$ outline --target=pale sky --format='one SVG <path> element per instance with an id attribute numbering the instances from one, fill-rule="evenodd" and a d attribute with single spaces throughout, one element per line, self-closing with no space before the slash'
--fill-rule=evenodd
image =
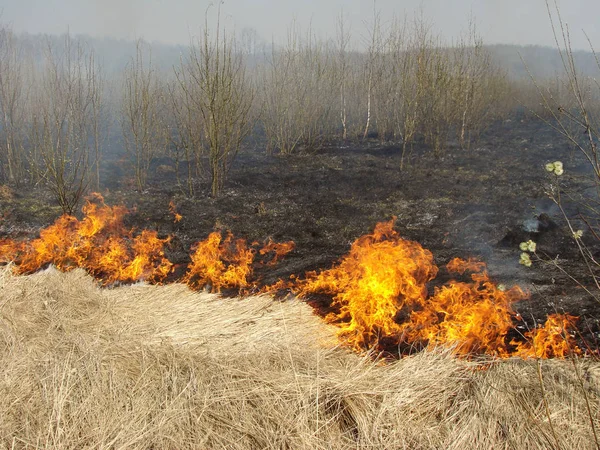
<path id="1" fill-rule="evenodd" d="M 187 44 L 203 25 L 205 12 L 211 2 L 207 0 L 0 0 L 0 21 L 11 24 L 14 30 L 35 33 L 61 34 L 69 29 L 72 34 L 87 34 L 97 37 L 107 36 L 130 39 L 140 38 L 167 43 Z M 394 15 L 412 17 L 421 7 L 424 16 L 440 34 L 450 41 L 466 29 L 470 15 L 474 17 L 480 34 L 486 43 L 536 44 L 554 46 L 554 42 L 544 0 L 375 0 L 383 20 L 390 20 Z M 335 37 L 336 18 L 342 10 L 356 40 L 366 35 L 364 22 L 372 20 L 374 0 L 225 0 L 222 9 L 223 23 L 230 29 L 254 28 L 266 41 L 283 42 L 293 17 L 303 29 L 310 24 L 319 37 Z M 600 0 L 556 0 L 560 6 L 563 19 L 570 26 L 573 49 L 590 49 L 582 30 L 587 33 L 596 48 L 600 48 Z"/>

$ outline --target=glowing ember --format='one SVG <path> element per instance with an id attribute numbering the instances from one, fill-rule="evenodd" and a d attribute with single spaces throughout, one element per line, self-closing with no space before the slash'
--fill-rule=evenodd
<path id="1" fill-rule="evenodd" d="M 174 223 L 177 223 L 181 221 L 183 217 L 183 216 L 177 212 L 176 207 L 176 206 L 172 200 L 169 203 L 169 212 L 173 215 L 174 219 Z"/>

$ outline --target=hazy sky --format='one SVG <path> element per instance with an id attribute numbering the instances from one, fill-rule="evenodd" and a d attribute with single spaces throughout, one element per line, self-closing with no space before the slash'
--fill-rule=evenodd
<path id="1" fill-rule="evenodd" d="M 133 39 L 139 36 L 151 41 L 187 44 L 191 35 L 196 35 L 204 21 L 205 10 L 211 2 L 207 0 L 0 0 L 1 21 L 12 24 L 16 31 L 58 34 L 70 29 L 71 33 Z M 544 0 L 375 0 L 384 20 L 389 20 L 393 15 L 410 17 L 422 7 L 424 15 L 443 36 L 450 40 L 465 29 L 472 14 L 486 43 L 505 43 L 554 45 Z M 251 26 L 266 40 L 282 41 L 293 18 L 304 28 L 310 23 L 319 36 L 335 36 L 336 18 L 342 9 L 356 39 L 366 36 L 364 22 L 372 19 L 374 0 L 226 0 L 221 8 L 225 26 L 238 30 Z M 564 20 L 570 26 L 573 48 L 589 49 L 582 30 L 586 31 L 596 48 L 600 48 L 600 0 L 558 0 Z"/>

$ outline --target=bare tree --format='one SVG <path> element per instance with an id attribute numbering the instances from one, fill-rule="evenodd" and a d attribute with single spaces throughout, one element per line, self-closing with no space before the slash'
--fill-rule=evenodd
<path id="1" fill-rule="evenodd" d="M 378 64 L 381 50 L 381 20 L 379 12 L 376 10 L 375 1 L 374 2 L 373 24 L 370 30 L 370 41 L 369 41 L 365 71 L 367 90 L 366 119 L 363 135 L 363 139 L 366 139 L 371 126 L 373 93 L 376 82 L 375 79 L 379 73 L 379 68 Z"/>
<path id="2" fill-rule="evenodd" d="M 348 58 L 347 56 L 350 37 L 350 33 L 345 24 L 343 13 L 343 10 L 338 19 L 337 26 L 337 70 L 339 87 L 340 111 L 340 121 L 342 128 L 342 138 L 345 142 L 348 136 L 348 124 L 347 101 Z"/>
<path id="3" fill-rule="evenodd" d="M 43 166 L 43 177 L 65 213 L 72 214 L 85 192 L 90 181 L 90 158 L 93 151 L 93 104 L 99 86 L 94 81 L 99 75 L 92 52 L 86 51 L 82 43 L 74 40 L 67 33 L 62 48 L 54 48 L 49 41 L 45 50 L 45 58 L 40 87 L 37 93 L 32 124 L 35 129 L 32 136 Z"/>
<path id="4" fill-rule="evenodd" d="M 227 34 L 221 27 L 219 9 L 216 29 L 213 37 L 210 33 L 207 14 L 204 33 L 198 41 L 192 42 L 188 56 L 176 73 L 181 88 L 190 112 L 198 112 L 201 119 L 198 123 L 189 123 L 187 128 L 189 136 L 202 136 L 199 140 L 193 139 L 188 142 L 193 145 L 201 145 L 201 153 L 207 156 L 211 183 L 211 192 L 214 197 L 221 192 L 229 169 L 241 146 L 243 140 L 250 130 L 250 112 L 254 95 L 254 90 L 246 76 L 244 61 L 241 53 L 237 52 L 236 44 L 232 36 Z M 191 127 L 202 129 L 202 133 L 188 129 Z"/>
<path id="5" fill-rule="evenodd" d="M 294 21 L 288 30 L 288 38 L 285 46 L 280 49 L 273 48 L 270 59 L 263 69 L 261 84 L 262 104 L 262 123 L 266 133 L 269 151 L 276 150 L 281 154 L 290 154 L 302 147 L 306 150 L 318 149 L 325 140 L 336 132 L 338 122 L 335 116 L 336 108 L 331 106 L 336 104 L 339 79 L 336 81 L 335 54 L 330 55 L 325 44 L 314 37 L 311 28 L 303 39 Z"/>
<path id="6" fill-rule="evenodd" d="M 381 49 L 374 57 L 375 61 L 373 74 L 372 107 L 375 128 L 380 141 L 393 141 L 400 140 L 402 133 L 403 108 L 405 104 L 405 97 L 410 95 L 410 90 L 406 88 L 406 80 L 411 78 L 410 67 L 405 64 L 408 60 L 406 49 L 405 27 L 395 18 L 381 36 Z"/>
<path id="7" fill-rule="evenodd" d="M 303 107 L 302 102 L 309 93 L 306 88 L 298 79 L 299 58 L 300 50 L 300 39 L 293 24 L 288 30 L 287 45 L 278 51 L 273 42 L 270 58 L 263 68 L 261 88 L 262 112 L 261 116 L 262 122 L 267 138 L 267 152 L 271 153 L 275 150 L 282 154 L 292 154 L 303 139 L 304 128 L 301 118 Z"/>
<path id="8" fill-rule="evenodd" d="M 89 79 L 91 94 L 91 114 L 92 140 L 94 156 L 94 170 L 95 174 L 94 181 L 96 190 L 100 191 L 100 181 L 101 144 L 105 136 L 105 130 L 102 125 L 107 119 L 105 112 L 105 106 L 103 101 L 104 97 L 104 85 L 105 81 L 99 68 L 96 64 L 94 52 L 89 54 L 90 62 L 90 67 L 95 68 L 89 75 Z"/>
<path id="9" fill-rule="evenodd" d="M 2 141 L 0 147 L 0 177 L 10 183 L 18 184 L 25 179 L 25 156 L 23 139 L 25 116 L 25 88 L 22 75 L 22 62 L 20 49 L 12 30 L 5 26 L 0 26 L 0 113 Z"/>
<path id="10" fill-rule="evenodd" d="M 403 94 L 401 112 L 399 121 L 397 125 L 398 129 L 398 134 L 402 140 L 402 151 L 400 168 L 403 169 L 409 146 L 412 146 L 414 137 L 418 131 L 419 118 L 418 115 L 420 98 L 422 97 L 422 89 L 420 91 L 418 83 L 415 87 L 416 74 L 415 67 L 415 62 L 417 58 L 417 54 L 410 46 L 405 49 L 402 59 L 401 68 L 403 74 L 400 89 Z"/>
<path id="11" fill-rule="evenodd" d="M 194 87 L 186 77 L 187 73 L 180 69 L 176 74 L 176 80 L 167 84 L 168 100 L 168 115 L 170 119 L 167 126 L 170 145 L 176 166 L 176 173 L 179 184 L 181 184 L 180 173 L 181 160 L 185 160 L 186 166 L 186 188 L 189 196 L 194 196 L 194 179 L 200 175 L 203 149 L 202 136 L 202 116 L 197 107 L 196 97 L 201 94 L 193 92 Z M 182 60 L 181 67 L 185 66 Z"/>
<path id="12" fill-rule="evenodd" d="M 452 95 L 453 108 L 455 113 L 455 125 L 458 141 L 463 149 L 468 149 L 473 141 L 478 139 L 483 127 L 501 113 L 500 102 L 501 96 L 507 96 L 508 92 L 504 73 L 492 61 L 491 56 L 483 44 L 482 40 L 477 33 L 474 21 L 471 19 L 467 36 L 460 39 L 453 49 L 451 62 L 452 86 L 448 93 Z"/>
<path id="13" fill-rule="evenodd" d="M 125 71 L 124 92 L 122 103 L 122 128 L 126 149 L 132 160 L 134 166 L 136 183 L 139 190 L 145 188 L 149 167 L 154 157 L 160 152 L 164 151 L 166 144 L 166 138 L 163 120 L 160 113 L 164 97 L 157 74 L 152 64 L 151 49 L 146 47 L 142 41 L 138 40 L 136 44 L 136 53 L 129 63 Z"/>

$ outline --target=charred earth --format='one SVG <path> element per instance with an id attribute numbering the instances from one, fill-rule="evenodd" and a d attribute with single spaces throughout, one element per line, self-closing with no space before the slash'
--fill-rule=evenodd
<path id="1" fill-rule="evenodd" d="M 497 123 L 468 151 L 452 143 L 441 157 L 434 157 L 425 146 L 415 145 L 410 155 L 410 163 L 400 171 L 401 147 L 372 139 L 366 142 L 331 144 L 318 151 L 287 156 L 269 156 L 258 146 L 246 149 L 236 160 L 223 194 L 217 198 L 202 194 L 210 191 L 208 182 L 198 181 L 195 197 L 189 197 L 178 183 L 173 161 L 165 159 L 155 162 L 148 189 L 138 192 L 132 189 L 118 161 L 108 161 L 103 168 L 104 189 L 102 193 L 108 205 L 124 205 L 131 211 L 124 219 L 127 227 L 154 230 L 161 239 L 171 235 L 165 253 L 173 265 L 171 279 L 182 277 L 190 261 L 190 249 L 214 230 L 228 231 L 251 242 L 295 242 L 295 247 L 276 266 L 265 264 L 257 267 L 255 276 L 263 287 L 310 271 L 327 269 L 344 255 L 357 238 L 372 231 L 375 224 L 396 217 L 395 228 L 404 239 L 415 241 L 432 252 L 436 266 L 443 267 L 455 257 L 466 258 L 474 257 L 486 262 L 491 278 L 508 289 L 517 285 L 531 293 L 530 298 L 516 303 L 514 307 L 523 319 L 518 331 L 523 333 L 541 323 L 551 314 L 564 313 L 579 317 L 578 326 L 580 347 L 596 352 L 598 348 L 600 304 L 573 281 L 572 277 L 585 284 L 591 282 L 589 271 L 581 259 L 560 211 L 546 193 L 554 181 L 544 170 L 544 163 L 556 160 L 564 161 L 565 172 L 559 183 L 573 192 L 583 192 L 586 187 L 586 165 L 564 140 L 547 126 L 536 121 L 513 120 Z M 3 191 L 1 207 L 0 238 L 32 239 L 61 214 L 44 191 L 23 192 Z M 539 253 L 559 264 L 563 271 L 550 264 L 537 263 L 528 268 L 519 264 L 519 243 L 528 240 L 536 242 Z M 332 311 L 331 297 L 316 294 L 308 300 L 320 314 L 325 315 Z M 439 275 L 426 286 L 431 293 L 452 276 L 441 269 Z M 565 212 L 576 221 L 582 209 L 572 201 Z M 594 250 L 595 240 L 585 232 L 583 239 Z"/>

